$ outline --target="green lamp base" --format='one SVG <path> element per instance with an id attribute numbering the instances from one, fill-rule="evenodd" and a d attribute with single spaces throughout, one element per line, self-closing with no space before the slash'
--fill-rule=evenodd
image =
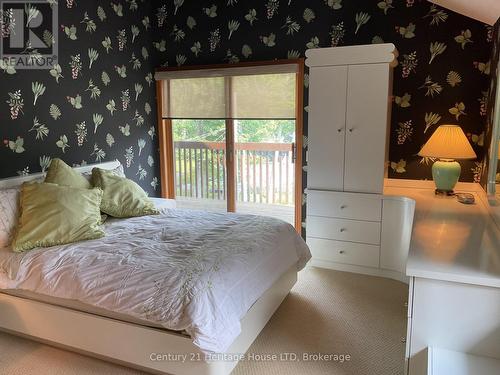
<path id="1" fill-rule="evenodd" d="M 432 174 L 437 190 L 443 192 L 452 192 L 455 186 L 459 179 L 461 171 L 461 167 L 459 163 L 455 161 L 449 160 L 438 160 L 433 164 L 432 169 Z"/>

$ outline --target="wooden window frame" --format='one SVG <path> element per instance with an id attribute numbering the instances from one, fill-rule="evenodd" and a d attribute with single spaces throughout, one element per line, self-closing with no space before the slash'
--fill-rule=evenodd
<path id="1" fill-rule="evenodd" d="M 295 132 L 296 136 L 294 153 L 295 159 L 295 230 L 301 234 L 302 220 L 302 205 L 303 183 L 302 178 L 303 146 L 303 113 L 304 91 L 304 58 L 297 59 L 287 59 L 267 61 L 245 62 L 229 64 L 196 65 L 177 67 L 165 67 L 157 68 L 156 72 L 167 71 L 177 71 L 245 67 L 272 65 L 297 64 L 296 81 L 296 97 Z M 156 84 L 157 98 L 157 112 L 160 160 L 161 194 L 162 198 L 175 199 L 175 179 L 168 176 L 174 177 L 174 157 L 172 127 L 172 120 L 163 118 L 162 108 L 165 97 L 169 93 L 164 93 L 162 82 L 157 80 Z M 236 200 L 235 183 L 228 183 L 227 198 L 229 212 L 234 212 L 236 208 Z M 227 152 L 227 180 L 235 180 L 234 155 L 234 150 L 230 148 Z M 226 119 L 226 144 L 234 144 L 234 127 L 232 119 Z"/>

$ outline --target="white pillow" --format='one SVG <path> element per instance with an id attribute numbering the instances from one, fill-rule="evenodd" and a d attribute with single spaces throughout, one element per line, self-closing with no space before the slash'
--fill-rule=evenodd
<path id="1" fill-rule="evenodd" d="M 156 198 L 151 197 L 149 198 L 154 204 L 155 208 L 161 212 L 163 212 L 169 209 L 175 209 L 176 207 L 176 202 L 174 199 L 170 199 Z"/>
<path id="2" fill-rule="evenodd" d="M 18 222 L 19 214 L 19 189 L 0 189 L 0 248 L 2 248 L 10 246 Z"/>

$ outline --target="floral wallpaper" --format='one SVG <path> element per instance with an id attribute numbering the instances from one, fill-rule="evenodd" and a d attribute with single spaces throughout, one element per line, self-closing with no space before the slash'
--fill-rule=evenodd
<path id="1" fill-rule="evenodd" d="M 190 1 L 180 0 L 126 0 L 100 1 L 50 0 L 59 10 L 59 64 L 50 70 L 16 70 L 0 61 L 0 134 L 3 144 L 0 148 L 0 178 L 45 170 L 52 157 L 60 157 L 72 164 L 93 163 L 118 158 L 124 165 L 127 176 L 135 180 L 151 194 L 159 194 L 158 149 L 153 71 L 160 64 L 174 66 L 303 57 L 307 48 L 388 42 L 394 43 L 399 51 L 399 65 L 394 72 L 394 91 L 390 149 L 389 176 L 399 178 L 431 178 L 431 162 L 415 155 L 438 125 L 451 122 L 462 126 L 478 154 L 478 160 L 463 162 L 462 181 L 479 180 L 484 153 L 484 139 L 493 28 L 422 0 L 265 0 L 261 1 L 235 0 Z M 307 147 L 307 82 L 306 78 L 305 127 Z M 7 36 L 9 27 L 1 27 L 2 38 Z"/>
<path id="2" fill-rule="evenodd" d="M 124 166 L 127 177 L 134 179 L 152 195 L 160 193 L 157 152 L 155 90 L 153 74 L 156 65 L 151 30 L 152 9 L 150 2 L 142 0 L 110 1 L 87 0 L 83 1 L 62 0 L 50 3 L 58 10 L 59 32 L 58 65 L 49 70 L 21 70 L 0 61 L 0 134 L 4 145 L 0 149 L 0 178 L 23 174 L 45 171 L 52 158 L 61 158 L 70 164 L 77 165 L 119 159 Z M 9 25 L 4 23 L 1 37 L 8 37 Z"/>
<path id="3" fill-rule="evenodd" d="M 478 155 L 477 161 L 463 161 L 462 181 L 479 180 L 484 152 L 484 139 L 486 104 L 489 80 L 492 28 L 486 25 L 424 1 L 414 0 L 274 0 L 252 1 L 237 0 L 187 1 L 180 0 L 168 1 L 155 2 L 154 43 L 162 63 L 169 66 L 264 60 L 303 57 L 306 49 L 311 48 L 389 42 L 395 43 L 399 51 L 399 65 L 394 72 L 394 90 L 389 173 L 390 177 L 420 179 L 431 178 L 431 161 L 415 155 L 439 124 L 456 123 L 463 127 Z M 307 135 L 307 115 L 305 129 Z"/>

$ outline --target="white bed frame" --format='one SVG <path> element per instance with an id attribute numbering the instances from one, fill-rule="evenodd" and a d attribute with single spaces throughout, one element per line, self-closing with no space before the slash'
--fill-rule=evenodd
<path id="1" fill-rule="evenodd" d="M 294 265 L 272 285 L 250 309 L 241 321 L 242 333 L 233 343 L 226 354 L 218 356 L 215 360 L 206 361 L 204 355 L 188 336 L 177 332 L 122 321 L 50 304 L 10 295 L 0 292 L 0 330 L 30 338 L 34 340 L 156 374 L 195 375 L 229 375 L 240 359 L 237 355 L 243 355 L 248 349 L 297 281 L 297 271 Z M 18 186 L 25 182 L 43 178 L 43 173 L 29 175 L 0 180 L 0 188 L 10 188 Z M 97 166 L 104 169 L 112 169 L 120 165 L 117 161 L 74 168 L 80 172 L 86 172 Z M 185 362 L 178 360 L 168 360 L 167 355 L 187 355 Z"/>

